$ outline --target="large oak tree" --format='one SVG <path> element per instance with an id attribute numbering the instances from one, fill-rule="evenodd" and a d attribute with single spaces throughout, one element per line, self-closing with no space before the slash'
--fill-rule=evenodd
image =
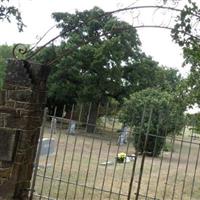
<path id="1" fill-rule="evenodd" d="M 140 61 L 141 54 L 140 45 L 141 44 L 136 31 L 132 26 L 125 22 L 118 19 L 111 15 L 106 15 L 104 11 L 98 7 L 94 7 L 93 9 L 80 12 L 77 11 L 75 14 L 65 13 L 53 13 L 53 17 L 61 30 L 62 40 L 61 49 L 73 49 L 61 58 L 56 66 L 56 69 L 50 79 L 51 84 L 51 93 L 72 93 L 77 97 L 78 101 L 85 102 L 93 102 L 93 105 L 89 119 L 89 124 L 95 124 L 98 104 L 107 102 L 109 98 L 113 98 L 119 101 L 128 93 L 127 77 L 125 75 L 126 68 L 131 65 Z"/>

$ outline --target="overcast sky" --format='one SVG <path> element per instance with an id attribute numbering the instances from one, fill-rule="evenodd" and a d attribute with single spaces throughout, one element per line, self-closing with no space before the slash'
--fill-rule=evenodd
<path id="1" fill-rule="evenodd" d="M 51 27 L 55 24 L 53 19 L 51 17 L 51 13 L 59 11 L 66 12 L 73 12 L 76 10 L 82 10 L 89 9 L 95 6 L 97 6 L 107 11 L 111 11 L 116 9 L 125 7 L 133 3 L 136 0 L 67 0 L 12 0 L 13 3 L 19 8 L 22 13 L 23 20 L 27 27 L 25 28 L 23 33 L 18 33 L 15 23 L 10 24 L 6 23 L 0 23 L 0 44 L 4 44 L 23 43 L 32 44 L 36 42 L 40 36 L 41 36 Z M 181 49 L 177 45 L 173 43 L 171 39 L 169 30 L 157 29 L 144 28 L 138 30 L 139 35 L 142 42 L 142 46 L 143 50 L 146 54 L 150 55 L 157 61 L 162 65 L 179 69 L 180 73 L 184 76 L 186 76 L 189 70 L 187 67 L 183 68 L 182 69 L 181 65 L 183 61 Z M 159 24 L 163 23 L 164 18 L 168 15 L 165 11 L 153 13 L 154 16 L 152 18 L 152 11 L 146 10 L 141 10 L 140 17 L 140 22 L 133 21 L 134 16 L 140 14 L 136 10 L 134 14 L 128 13 L 122 13 L 118 14 L 119 17 L 133 24 L 138 23 L 147 25 L 156 23 Z M 138 0 L 136 5 L 152 5 L 156 3 L 158 4 L 159 0 Z M 47 41 L 57 34 L 59 32 L 55 29 L 48 34 L 43 41 L 43 43 Z M 167 17 L 167 22 L 169 19 Z"/>

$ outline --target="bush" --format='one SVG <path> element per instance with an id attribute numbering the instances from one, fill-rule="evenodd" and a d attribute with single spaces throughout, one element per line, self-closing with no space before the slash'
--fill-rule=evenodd
<path id="1" fill-rule="evenodd" d="M 174 100 L 174 96 L 168 93 L 168 92 L 157 89 L 147 89 L 135 93 L 131 95 L 130 99 L 126 100 L 120 116 L 121 121 L 125 122 L 134 127 L 134 136 L 133 143 L 137 151 L 141 152 L 141 153 L 145 151 L 147 155 L 152 156 L 158 156 L 160 153 L 165 143 L 165 139 L 168 134 L 172 133 L 176 130 L 177 131 L 182 128 L 184 116 L 183 113 L 184 110 L 179 107 Z M 141 120 L 144 112 L 143 122 L 141 126 Z M 145 139 L 147 139 L 146 147 L 144 150 L 145 144 Z M 176 126 L 176 122 L 178 122 L 178 127 Z"/>
<path id="2" fill-rule="evenodd" d="M 146 148 L 144 149 L 145 144 L 144 146 L 146 136 L 146 132 L 144 129 L 142 132 L 140 131 L 135 132 L 134 135 L 133 143 L 138 152 L 143 153 L 144 151 L 145 149 L 146 154 L 146 155 L 151 156 L 158 156 L 160 153 L 165 143 L 165 140 L 166 136 L 164 132 L 160 130 L 159 133 L 158 137 L 155 132 L 150 131 L 148 135 L 148 139 L 147 141 Z"/>

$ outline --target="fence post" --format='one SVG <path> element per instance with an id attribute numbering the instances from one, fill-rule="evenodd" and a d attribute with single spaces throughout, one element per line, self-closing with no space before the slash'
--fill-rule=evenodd
<path id="1" fill-rule="evenodd" d="M 138 200 L 139 199 L 139 195 L 140 189 L 142 178 L 144 165 L 145 161 L 146 153 L 146 149 L 148 141 L 149 133 L 151 122 L 152 115 L 153 109 L 151 108 L 149 117 L 147 130 L 145 138 L 144 149 L 142 153 L 142 158 L 141 162 L 140 171 L 138 185 L 137 189 L 136 196 L 135 200 Z"/>
<path id="2" fill-rule="evenodd" d="M 33 164 L 36 153 L 38 140 L 39 137 L 46 97 L 46 82 L 50 69 L 46 65 L 35 64 L 22 60 L 8 59 L 7 70 L 4 85 L 2 90 L 0 93 L 1 98 L 0 103 L 0 126 L 2 130 L 1 133 L 1 142 L 7 142 L 7 145 L 4 150 L 10 155 L 12 149 L 12 156 L 8 157 L 2 157 L 2 149 L 0 149 L 0 171 L 7 169 L 6 180 L 3 174 L 0 174 L 0 182 L 4 177 L 4 181 L 0 183 L 0 199 L 18 199 L 22 200 L 27 199 L 29 191 L 33 168 Z"/>
<path id="3" fill-rule="evenodd" d="M 30 192 L 29 199 L 32 200 L 33 196 L 34 190 L 36 179 L 38 168 L 38 166 L 40 155 L 42 145 L 42 141 L 44 133 L 45 125 L 47 117 L 48 108 L 46 107 L 44 111 L 43 119 L 42 122 L 42 126 L 40 131 L 40 135 L 39 137 L 37 150 L 34 164 L 34 169 L 32 177 L 31 187 L 30 188 Z"/>

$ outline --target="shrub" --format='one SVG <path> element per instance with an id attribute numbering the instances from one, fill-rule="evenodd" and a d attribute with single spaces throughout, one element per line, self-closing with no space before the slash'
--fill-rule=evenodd
<path id="1" fill-rule="evenodd" d="M 162 91 L 158 89 L 146 89 L 139 92 L 137 92 L 131 95 L 130 99 L 126 100 L 120 116 L 121 121 L 125 122 L 134 127 L 134 136 L 133 143 L 136 149 L 141 153 L 145 151 L 147 155 L 152 156 L 158 156 L 163 147 L 165 143 L 165 139 L 168 134 L 172 133 L 176 130 L 181 129 L 183 124 L 183 112 L 184 110 L 179 107 L 174 100 L 174 96 L 165 91 Z M 141 126 L 141 120 L 144 112 L 143 122 Z M 147 142 L 144 150 L 145 142 L 145 138 L 147 138 Z M 176 127 L 176 122 L 178 122 L 178 127 Z M 151 120 L 149 120 L 151 116 Z"/>

